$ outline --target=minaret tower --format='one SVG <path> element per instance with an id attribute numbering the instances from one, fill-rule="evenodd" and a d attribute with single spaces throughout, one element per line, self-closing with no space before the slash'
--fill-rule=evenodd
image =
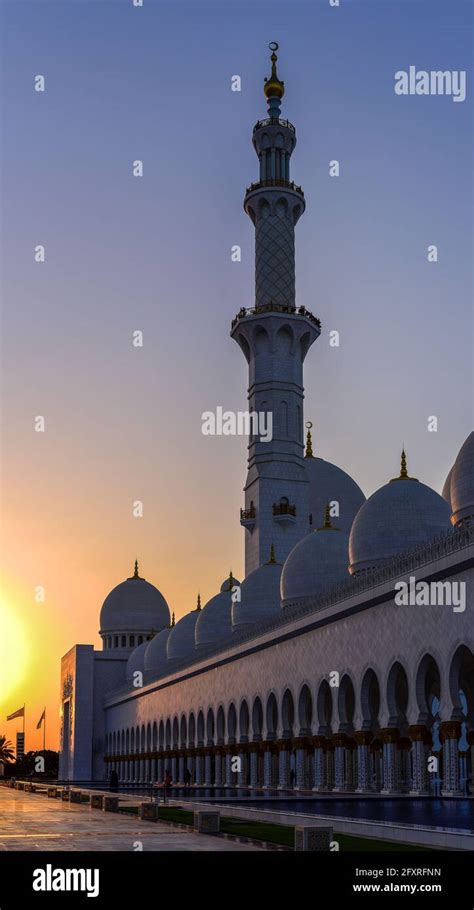
<path id="1" fill-rule="evenodd" d="M 263 85 L 268 107 L 268 116 L 255 124 L 252 141 L 260 163 L 260 179 L 246 190 L 244 208 L 255 226 L 255 305 L 250 309 L 242 308 L 232 323 L 231 334 L 243 351 L 249 366 L 248 411 L 272 415 L 273 433 L 271 441 L 265 441 L 254 431 L 249 438 L 248 474 L 245 489 L 245 506 L 241 513 L 241 524 L 246 528 L 245 575 L 267 562 L 272 543 L 276 561 L 282 563 L 292 548 L 309 530 L 309 498 L 303 447 L 303 362 L 309 348 L 320 334 L 320 322 L 304 308 L 295 306 L 295 265 L 294 228 L 305 208 L 304 192 L 290 180 L 290 159 L 296 144 L 295 127 L 279 115 L 285 85 L 277 75 L 277 43 L 270 43 L 272 74 Z"/>

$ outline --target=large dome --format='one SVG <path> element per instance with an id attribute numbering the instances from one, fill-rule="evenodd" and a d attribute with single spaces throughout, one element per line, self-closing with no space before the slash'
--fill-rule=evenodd
<path id="1" fill-rule="evenodd" d="M 451 505 L 451 481 L 453 469 L 454 466 L 452 466 L 445 480 L 442 490 L 441 496 L 443 497 L 450 507 Z"/>
<path id="2" fill-rule="evenodd" d="M 208 601 L 201 612 L 196 626 L 195 635 L 196 648 L 200 648 L 218 643 L 231 635 L 232 631 L 231 611 L 232 605 L 232 588 L 241 584 L 231 575 L 221 585 L 220 592 Z"/>
<path id="3" fill-rule="evenodd" d="M 117 632 L 127 632 L 149 634 L 153 631 L 157 632 L 170 624 L 170 613 L 166 600 L 158 589 L 144 579 L 138 576 L 138 568 L 136 564 L 135 574 L 115 587 L 106 598 L 103 604 L 100 615 L 100 635 Z"/>
<path id="4" fill-rule="evenodd" d="M 144 665 L 145 675 L 156 678 L 165 674 L 167 663 L 167 644 L 169 636 L 171 632 L 171 628 L 164 628 L 147 643 L 147 647 L 145 653 Z"/>
<path id="5" fill-rule="evenodd" d="M 272 558 L 269 562 L 261 566 L 249 574 L 242 583 L 240 591 L 240 601 L 236 601 L 232 604 L 231 615 L 233 631 L 240 631 L 254 624 L 280 615 L 280 580 L 282 569 L 282 565 L 278 563 Z"/>
<path id="6" fill-rule="evenodd" d="M 281 580 L 281 598 L 283 607 L 289 606 L 294 602 L 306 598 L 317 598 L 330 588 L 348 578 L 348 549 L 349 537 L 347 533 L 333 526 L 327 513 L 323 527 L 311 532 L 296 545 L 285 560 Z"/>
<path id="7" fill-rule="evenodd" d="M 400 477 L 389 482 L 373 494 L 364 504 L 358 513 L 352 527 L 349 542 L 349 560 L 351 573 L 378 566 L 389 560 L 397 554 L 428 541 L 450 529 L 450 509 L 445 500 L 431 488 L 413 478 L 408 477 L 404 452 Z"/>
<path id="8" fill-rule="evenodd" d="M 452 521 L 454 525 L 473 523 L 474 519 L 474 432 L 471 432 L 460 449 L 452 470 L 450 496 L 451 494 Z"/>
<path id="9" fill-rule="evenodd" d="M 309 480 L 309 502 L 313 525 L 317 524 L 324 512 L 326 505 L 333 502 L 339 502 L 339 516 L 331 518 L 333 526 L 349 533 L 355 516 L 365 500 L 364 494 L 352 477 L 339 467 L 321 458 L 312 456 L 312 448 L 311 435 L 308 431 L 306 454 L 304 461 L 306 473 Z"/>

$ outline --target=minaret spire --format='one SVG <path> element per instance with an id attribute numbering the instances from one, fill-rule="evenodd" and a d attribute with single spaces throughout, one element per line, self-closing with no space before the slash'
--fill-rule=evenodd
<path id="1" fill-rule="evenodd" d="M 312 438 L 311 429 L 313 425 L 311 421 L 308 421 L 306 424 L 307 431 L 306 440 L 306 446 L 305 457 L 308 458 L 313 457 Z"/>
<path id="2" fill-rule="evenodd" d="M 276 66 L 277 60 L 277 56 L 276 52 L 279 47 L 278 42 L 270 42 L 269 47 L 272 52 L 271 56 L 272 68 L 270 79 L 264 79 L 264 93 L 267 99 L 268 113 L 270 118 L 278 119 L 280 115 L 280 103 L 285 91 L 284 86 L 284 82 L 278 78 Z"/>

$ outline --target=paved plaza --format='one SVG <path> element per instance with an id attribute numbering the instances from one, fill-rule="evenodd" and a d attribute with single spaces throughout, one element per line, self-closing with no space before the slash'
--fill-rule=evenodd
<path id="1" fill-rule="evenodd" d="M 175 828 L 163 823 L 142 821 L 134 817 L 97 810 L 91 810 L 88 805 L 76 805 L 54 799 L 48 799 L 43 793 L 33 794 L 0 787 L 0 851 L 136 851 L 141 849 L 147 851 L 256 851 L 258 847 L 235 843 L 224 838 L 194 833 L 194 831 Z"/>

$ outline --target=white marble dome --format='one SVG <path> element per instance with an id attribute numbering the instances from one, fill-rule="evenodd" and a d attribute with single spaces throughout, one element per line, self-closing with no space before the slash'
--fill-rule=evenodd
<path id="1" fill-rule="evenodd" d="M 349 542 L 349 561 L 351 574 L 378 566 L 400 553 L 428 541 L 450 530 L 450 508 L 444 499 L 431 488 L 406 474 L 406 465 L 403 459 L 401 477 L 392 480 L 374 493 L 364 504 L 356 516 L 351 530 Z"/>
<path id="2" fill-rule="evenodd" d="M 159 590 L 143 578 L 138 576 L 138 568 L 136 564 L 135 574 L 118 585 L 108 594 L 101 609 L 100 618 L 100 634 L 106 634 L 116 632 L 132 632 L 148 634 L 152 631 L 157 632 L 170 624 L 170 613 L 167 602 Z"/>
<path id="3" fill-rule="evenodd" d="M 195 630 L 195 644 L 198 649 L 206 646 L 215 644 L 230 636 L 232 632 L 231 610 L 232 606 L 232 588 L 240 584 L 231 574 L 223 583 L 220 588 L 220 592 L 209 600 L 201 611 Z"/>
<path id="4" fill-rule="evenodd" d="M 150 677 L 157 677 L 164 674 L 166 671 L 168 657 L 167 656 L 167 644 L 169 636 L 171 632 L 171 628 L 166 628 L 161 630 L 158 634 L 154 636 L 150 642 L 147 642 L 147 647 L 145 653 L 144 666 L 145 674 Z"/>
<path id="5" fill-rule="evenodd" d="M 231 617 L 233 631 L 241 631 L 255 624 L 280 615 L 280 581 L 282 569 L 282 565 L 274 561 L 270 561 L 250 573 L 242 583 L 240 590 L 240 601 L 236 601 L 232 604 Z"/>
<path id="6" fill-rule="evenodd" d="M 311 532 L 298 543 L 289 554 L 284 564 L 281 579 L 281 599 L 283 608 L 303 599 L 308 598 L 316 599 L 332 587 L 348 579 L 348 552 L 349 534 L 334 526 L 330 526 L 322 527 Z"/>
<path id="7" fill-rule="evenodd" d="M 128 659 L 126 667 L 126 678 L 128 682 L 133 682 L 134 677 L 133 675 L 137 670 L 144 674 L 144 669 L 145 653 L 148 647 L 151 642 L 145 640 L 133 650 Z"/>
<path id="8" fill-rule="evenodd" d="M 182 660 L 190 656 L 194 653 L 195 645 L 195 629 L 196 623 L 200 614 L 198 610 L 194 610 L 182 617 L 171 630 L 167 642 L 166 651 L 168 661 Z"/>
<path id="9" fill-rule="evenodd" d="M 474 432 L 471 432 L 463 444 L 453 466 L 451 478 L 451 492 L 452 523 L 456 525 L 474 523 Z"/>
<path id="10" fill-rule="evenodd" d="M 339 502 L 339 517 L 332 518 L 333 526 L 349 533 L 356 514 L 365 501 L 364 493 L 350 475 L 337 466 L 321 458 L 309 456 L 304 459 L 305 470 L 309 480 L 309 503 L 313 526 L 317 526 L 327 504 L 335 501 Z"/>

